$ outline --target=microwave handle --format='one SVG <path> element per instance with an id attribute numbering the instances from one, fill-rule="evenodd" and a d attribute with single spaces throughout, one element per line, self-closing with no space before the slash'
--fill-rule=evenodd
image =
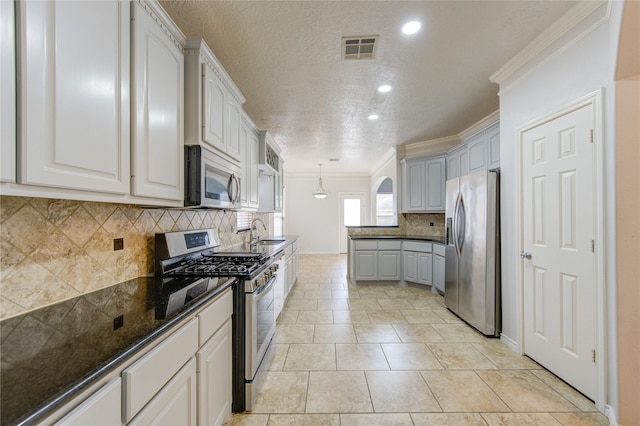
<path id="1" fill-rule="evenodd" d="M 231 200 L 233 204 L 237 203 L 240 197 L 240 183 L 238 178 L 235 173 L 233 174 L 232 174 L 230 179 L 233 183 L 234 187 L 235 187 L 231 193 Z"/>

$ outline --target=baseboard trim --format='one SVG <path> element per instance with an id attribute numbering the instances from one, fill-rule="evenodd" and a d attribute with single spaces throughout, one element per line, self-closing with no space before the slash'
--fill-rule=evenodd
<path id="1" fill-rule="evenodd" d="M 500 341 L 504 344 L 509 347 L 515 352 L 519 354 L 521 354 L 520 348 L 518 344 L 514 340 L 507 336 L 501 333 L 500 337 Z"/>
<path id="2" fill-rule="evenodd" d="M 604 412 L 605 416 L 609 419 L 609 425 L 612 426 L 618 426 L 615 410 L 609 404 L 605 404 L 605 408 Z"/>

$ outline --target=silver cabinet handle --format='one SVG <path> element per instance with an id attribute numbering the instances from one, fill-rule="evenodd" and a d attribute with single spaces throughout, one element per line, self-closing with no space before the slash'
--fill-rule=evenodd
<path id="1" fill-rule="evenodd" d="M 530 252 L 522 251 L 520 254 L 521 258 L 525 259 L 529 259 L 528 260 L 532 258 L 532 254 Z"/>

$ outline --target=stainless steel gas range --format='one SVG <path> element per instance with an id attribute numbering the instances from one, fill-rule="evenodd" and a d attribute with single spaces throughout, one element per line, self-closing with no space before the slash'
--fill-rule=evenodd
<path id="1" fill-rule="evenodd" d="M 219 277 L 234 277 L 238 280 L 233 289 L 234 308 L 232 318 L 233 360 L 233 412 L 251 411 L 259 392 L 266 370 L 272 359 L 274 350 L 273 340 L 275 333 L 275 294 L 274 287 L 278 271 L 276 260 L 283 255 L 279 254 L 269 257 L 261 253 L 215 251 L 220 245 L 216 229 L 197 230 L 155 234 L 155 274 L 164 277 L 187 277 L 196 278 Z"/>

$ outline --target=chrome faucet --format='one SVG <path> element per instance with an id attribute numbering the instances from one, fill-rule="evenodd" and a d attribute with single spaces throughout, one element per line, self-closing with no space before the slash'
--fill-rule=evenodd
<path id="1" fill-rule="evenodd" d="M 258 231 L 255 225 L 258 221 L 261 225 L 262 223 L 263 230 L 267 230 L 266 226 L 262 220 L 258 218 L 256 218 L 251 222 L 250 227 L 250 245 L 256 245 L 260 239 L 260 236 Z M 256 233 L 254 236 L 254 231 L 256 231 Z"/>

